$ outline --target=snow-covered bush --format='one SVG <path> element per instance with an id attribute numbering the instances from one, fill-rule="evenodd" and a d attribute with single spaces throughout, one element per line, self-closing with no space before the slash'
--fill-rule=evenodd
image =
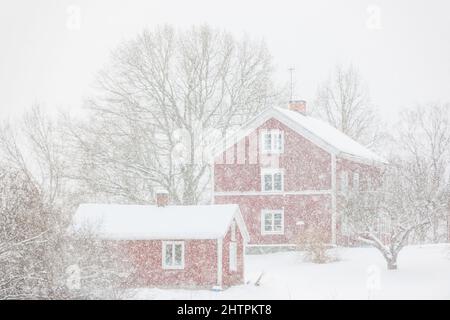
<path id="1" fill-rule="evenodd" d="M 39 190 L 26 175 L 18 171 L 9 171 L 2 169 L 0 173 L 0 299 L 36 299 L 55 298 L 60 296 L 62 289 L 56 282 L 54 277 L 57 267 L 53 263 L 58 244 L 58 237 L 55 237 L 53 226 L 55 226 L 54 215 L 58 213 L 45 206 Z"/>
<path id="2" fill-rule="evenodd" d="M 126 298 L 126 292 L 125 288 L 129 287 L 128 282 L 132 280 L 130 277 L 133 270 L 132 265 L 127 260 L 120 242 L 114 241 L 105 242 L 96 238 L 95 233 L 89 230 L 86 230 L 70 236 L 70 240 L 68 241 L 66 262 L 67 286 L 72 297 L 79 299 L 122 299 Z"/>

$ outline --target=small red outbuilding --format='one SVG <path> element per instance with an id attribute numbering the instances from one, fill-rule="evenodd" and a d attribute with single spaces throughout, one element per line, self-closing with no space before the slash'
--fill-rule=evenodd
<path id="1" fill-rule="evenodd" d="M 102 240 L 113 241 L 119 241 L 125 248 L 124 253 L 134 266 L 133 285 L 140 287 L 200 287 L 204 288 L 221 287 L 227 287 L 244 283 L 244 248 L 249 236 L 238 206 L 234 204 L 226 205 L 166 206 L 94 204 L 81 204 L 74 217 L 74 225 L 83 229 L 87 225 L 95 228 L 95 235 Z"/>

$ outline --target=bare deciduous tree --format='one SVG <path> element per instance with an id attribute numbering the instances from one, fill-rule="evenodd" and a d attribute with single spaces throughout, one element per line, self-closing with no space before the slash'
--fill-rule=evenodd
<path id="1" fill-rule="evenodd" d="M 167 25 L 151 31 L 146 30 L 130 41 L 125 42 L 113 52 L 111 64 L 98 76 L 98 94 L 88 102 L 88 108 L 91 112 L 91 120 L 85 124 L 71 129 L 73 146 L 78 154 L 79 178 L 92 193 L 134 202 L 148 202 L 152 200 L 151 191 L 157 185 L 168 190 L 174 203 L 194 204 L 199 202 L 209 186 L 209 159 L 204 158 L 205 146 L 224 135 L 226 131 L 240 124 L 270 104 L 274 97 L 271 80 L 271 58 L 263 42 L 257 43 L 245 38 L 239 41 L 227 33 L 206 26 L 194 27 L 187 31 L 177 31 Z"/>
<path id="2" fill-rule="evenodd" d="M 378 119 L 370 100 L 367 86 L 364 83 L 358 70 L 352 65 L 345 67 L 338 64 L 329 79 L 319 86 L 315 103 L 315 107 L 313 113 L 328 122 L 335 127 L 355 140 L 367 146 L 374 147 L 380 137 Z"/>
<path id="3" fill-rule="evenodd" d="M 407 245 L 410 238 L 413 234 L 429 227 L 435 213 L 430 203 L 422 198 L 418 197 L 414 191 L 414 185 L 411 180 L 422 178 L 415 176 L 413 164 L 399 160 L 393 159 L 384 174 L 384 179 L 382 187 L 375 191 L 355 191 L 348 196 L 342 210 L 344 220 L 353 237 L 378 249 L 386 260 L 388 269 L 397 269 L 397 260 L 399 252 Z"/>
<path id="4" fill-rule="evenodd" d="M 67 210 L 63 210 L 63 203 L 66 204 L 63 198 L 63 172 L 64 164 L 61 151 L 62 142 L 55 124 L 42 110 L 39 106 L 35 106 L 24 115 L 22 121 L 13 124 L 5 122 L 0 128 L 0 164 L 1 170 L 0 195 L 0 244 L 2 255 L 0 264 L 6 277 L 0 276 L 2 280 L 9 279 L 7 285 L 3 282 L 0 294 L 3 298 L 19 297 L 24 298 L 60 298 L 65 295 L 64 280 L 62 276 L 63 261 L 64 231 L 68 223 Z"/>
<path id="5" fill-rule="evenodd" d="M 430 240 L 434 242 L 445 241 L 447 232 L 446 226 L 448 211 L 448 191 L 450 183 L 450 104 L 417 105 L 415 109 L 404 111 L 401 116 L 401 120 L 398 125 L 397 148 L 401 156 L 411 162 L 411 177 L 408 182 L 413 188 L 412 190 L 417 198 L 427 202 L 433 212 L 432 229 Z M 421 235 L 422 241 L 427 240 L 425 235 Z"/>
<path id="6" fill-rule="evenodd" d="M 23 172 L 0 170 L 0 299 L 19 299 L 46 298 L 52 288 L 47 270 L 50 246 L 47 235 L 51 219 L 39 191 Z"/>

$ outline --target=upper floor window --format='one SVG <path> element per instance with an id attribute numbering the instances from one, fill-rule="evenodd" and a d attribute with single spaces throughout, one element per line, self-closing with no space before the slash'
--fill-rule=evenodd
<path id="1" fill-rule="evenodd" d="M 284 136 L 283 131 L 276 129 L 272 129 L 274 130 L 266 130 L 262 131 L 262 136 L 261 140 L 262 144 L 261 148 L 263 153 L 282 153 L 284 149 Z"/>
<path id="2" fill-rule="evenodd" d="M 281 169 L 262 169 L 261 172 L 261 181 L 262 185 L 261 187 L 262 191 L 269 192 L 276 191 L 274 192 L 279 192 L 283 191 L 284 187 L 284 177 L 283 170 Z"/>
<path id="3" fill-rule="evenodd" d="M 262 210 L 261 217 L 261 234 L 265 235 L 266 234 L 284 234 L 284 214 L 283 210 Z"/>
<path id="4" fill-rule="evenodd" d="M 184 269 L 184 241 L 164 241 L 163 244 L 163 269 Z"/>

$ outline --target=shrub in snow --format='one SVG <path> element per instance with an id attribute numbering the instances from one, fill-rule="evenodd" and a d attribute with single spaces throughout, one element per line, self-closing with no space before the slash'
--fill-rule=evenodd
<path id="1" fill-rule="evenodd" d="M 133 271 L 132 265 L 128 262 L 125 248 L 120 241 L 105 241 L 97 239 L 93 230 L 87 228 L 78 232 L 75 237 L 71 237 L 68 242 L 66 264 L 68 267 L 67 273 L 70 273 L 70 268 L 76 270 L 76 274 L 68 275 L 66 284 L 72 297 L 79 299 L 122 299 L 126 298 L 127 291 L 123 289 L 129 287 L 128 281 L 131 281 L 131 275 Z"/>
<path id="2" fill-rule="evenodd" d="M 0 174 L 0 299 L 36 299 L 57 298 L 63 296 L 63 289 L 57 281 L 58 265 L 57 255 L 59 251 L 60 240 L 55 219 L 60 213 L 45 205 L 40 191 L 27 175 L 18 171 L 1 169 Z"/>
<path id="3" fill-rule="evenodd" d="M 327 233 L 323 232 L 323 228 L 321 228 L 316 225 L 312 225 L 306 227 L 304 232 L 300 233 L 297 244 L 299 249 L 305 252 L 307 259 L 312 262 L 317 263 L 326 263 L 336 260 L 330 253 L 329 237 Z"/>

